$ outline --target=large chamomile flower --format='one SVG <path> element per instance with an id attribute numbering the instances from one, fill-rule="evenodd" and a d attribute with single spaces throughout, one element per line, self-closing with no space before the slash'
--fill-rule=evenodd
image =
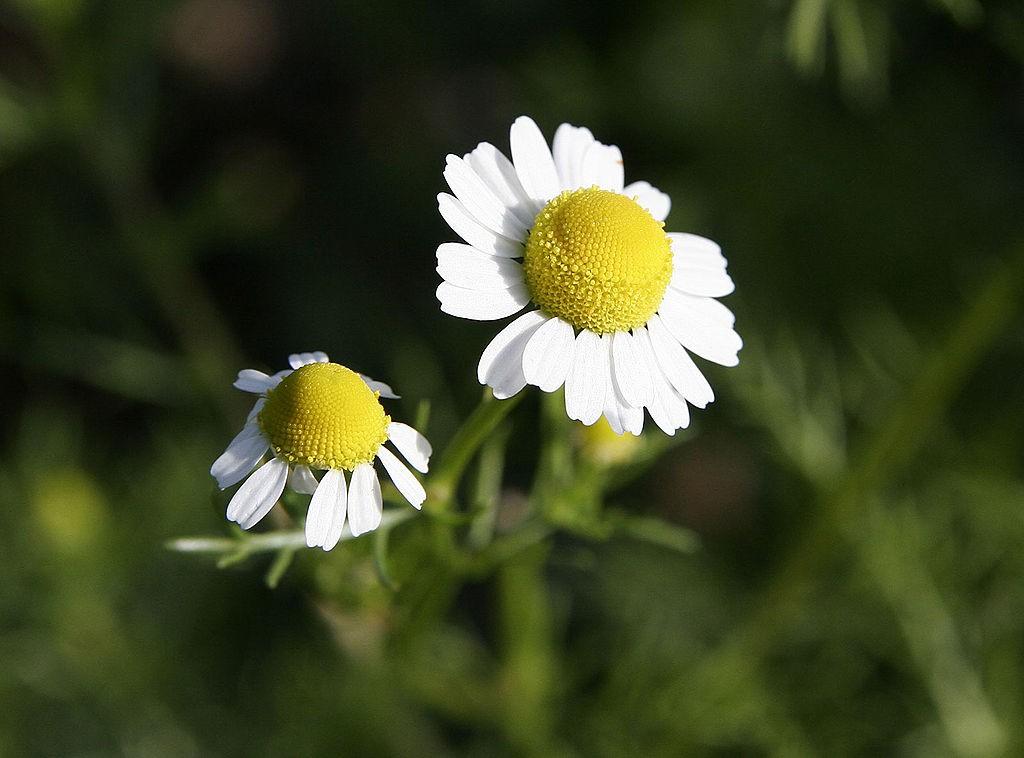
<path id="1" fill-rule="evenodd" d="M 234 387 L 259 396 L 244 427 L 210 469 L 222 490 L 246 479 L 227 505 L 227 518 L 247 530 L 260 521 L 275 505 L 287 484 L 293 491 L 312 495 L 305 524 L 306 545 L 330 550 L 339 542 L 347 515 L 350 532 L 355 536 L 378 528 L 382 515 L 382 494 L 373 462 L 378 459 L 401 494 L 418 509 L 426 498 L 424 488 L 411 472 L 383 443 L 390 442 L 416 470 L 426 473 L 432 447 L 421 434 L 409 426 L 391 420 L 380 403 L 380 398 L 397 398 L 390 387 L 333 362 L 322 352 L 289 355 L 290 369 L 271 375 L 251 369 L 240 371 Z M 271 459 L 256 468 L 269 451 Z M 318 482 L 314 471 L 325 471 Z"/>
<path id="2" fill-rule="evenodd" d="M 616 432 L 641 433 L 644 407 L 658 426 L 669 434 L 689 424 L 688 403 L 702 408 L 714 399 L 712 389 L 688 353 L 727 366 L 737 365 L 742 341 L 734 330 L 734 315 L 715 299 L 735 289 L 718 244 L 693 234 L 665 232 L 663 222 L 670 208 L 669 197 L 644 181 L 625 185 L 620 149 L 596 141 L 588 129 L 561 124 L 551 150 L 536 123 L 528 117 L 519 117 L 511 127 L 511 161 L 491 144 L 483 143 L 462 158 L 449 154 L 444 176 L 453 193 L 438 195 L 440 214 L 465 243 L 444 243 L 437 249 L 438 271 L 444 280 L 436 292 L 444 312 L 467 319 L 496 321 L 535 305 L 504 328 L 483 351 L 477 374 L 499 399 L 511 397 L 529 384 L 551 393 L 564 384 L 567 416 L 590 426 L 603 414 Z"/>

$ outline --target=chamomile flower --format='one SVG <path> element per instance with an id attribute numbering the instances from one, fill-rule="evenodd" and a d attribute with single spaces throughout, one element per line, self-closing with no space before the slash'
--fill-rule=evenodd
<path id="1" fill-rule="evenodd" d="M 737 364 L 742 341 L 734 329 L 734 314 L 715 299 L 735 289 L 718 244 L 687 233 L 665 233 L 664 222 L 670 207 L 669 197 L 644 181 L 625 185 L 620 149 L 596 141 L 588 129 L 561 124 L 550 149 L 538 126 L 528 117 L 519 117 L 511 127 L 511 160 L 487 142 L 460 158 L 449 154 L 444 176 L 453 194 L 438 195 L 440 214 L 464 243 L 444 243 L 437 250 L 438 271 L 444 281 L 436 291 L 443 312 L 471 320 L 498 320 L 536 306 L 507 325 L 482 352 L 477 375 L 499 399 L 508 398 L 530 384 L 550 393 L 564 385 L 567 416 L 591 426 L 603 414 L 615 432 L 641 432 L 645 407 L 657 425 L 669 435 L 689 424 L 688 404 L 702 408 L 714 399 L 713 391 L 689 353 L 728 367 Z"/>
<path id="2" fill-rule="evenodd" d="M 251 369 L 240 371 L 234 387 L 259 396 L 242 430 L 210 468 L 221 490 L 245 480 L 228 504 L 226 518 L 249 530 L 271 510 L 287 486 L 296 492 L 312 495 L 305 524 L 306 545 L 330 550 L 339 542 L 346 519 L 354 537 L 377 528 L 382 518 L 382 494 L 373 462 L 378 459 L 401 494 L 418 510 L 426 498 L 424 487 L 401 461 L 384 444 L 389 441 L 416 470 L 426 473 L 432 450 L 427 440 L 412 427 L 391 420 L 380 403 L 380 398 L 397 398 L 390 387 L 330 361 L 323 351 L 289 355 L 290 369 L 270 375 Z M 271 458 L 257 468 L 269 451 Z M 318 482 L 315 471 L 325 472 Z"/>

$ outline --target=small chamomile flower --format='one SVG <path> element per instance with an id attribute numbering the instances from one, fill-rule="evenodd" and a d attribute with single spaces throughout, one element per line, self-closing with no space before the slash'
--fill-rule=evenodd
<path id="1" fill-rule="evenodd" d="M 438 195 L 440 214 L 465 243 L 444 243 L 437 250 L 438 272 L 444 280 L 436 291 L 443 312 L 469 320 L 498 320 L 536 306 L 504 327 L 485 349 L 478 364 L 478 377 L 500 399 L 511 397 L 529 384 L 551 393 L 564 385 L 567 416 L 591 426 L 603 415 L 616 433 L 641 433 L 644 408 L 667 435 L 690 424 L 687 402 L 701 409 L 714 399 L 713 391 L 689 353 L 728 367 L 737 364 L 742 341 L 733 328 L 734 314 L 715 299 L 735 289 L 718 244 L 693 234 L 664 232 L 664 222 L 670 207 L 669 197 L 644 181 L 625 185 L 620 149 L 596 141 L 588 129 L 564 124 L 557 129 L 551 150 L 536 123 L 524 115 L 511 125 L 511 161 L 489 142 L 460 158 L 449 154 L 444 176 L 453 194 Z"/>
<path id="2" fill-rule="evenodd" d="M 271 375 L 251 369 L 240 371 L 234 387 L 259 396 L 242 430 L 210 468 L 221 490 L 246 479 L 227 505 L 227 518 L 247 530 L 260 521 L 279 499 L 286 485 L 296 492 L 312 495 L 305 524 L 306 545 L 331 550 L 339 541 L 347 516 L 349 528 L 354 537 L 377 528 L 382 518 L 382 494 L 373 462 L 378 459 L 401 494 L 418 510 L 427 496 L 422 485 L 401 461 L 383 443 L 390 442 L 416 470 L 426 473 L 432 449 L 428 441 L 412 427 L 391 420 L 380 403 L 380 398 L 398 398 L 390 387 L 330 361 L 324 352 L 289 355 L 290 369 Z M 256 468 L 269 451 L 271 459 Z M 318 482 L 315 471 L 325 472 Z M 351 472 L 348 483 L 344 472 Z"/>

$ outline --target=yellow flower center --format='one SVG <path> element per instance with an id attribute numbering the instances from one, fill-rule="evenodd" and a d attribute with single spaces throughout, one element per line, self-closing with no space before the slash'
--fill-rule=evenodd
<path id="1" fill-rule="evenodd" d="M 378 400 L 379 393 L 371 391 L 358 374 L 340 365 L 331 363 L 313 363 L 297 369 L 270 391 L 258 419 L 261 428 L 270 441 L 274 453 L 292 463 L 303 464 L 319 469 L 343 469 L 351 471 L 360 464 L 372 461 L 378 449 L 387 439 L 387 426 L 391 421 Z"/>
<path id="2" fill-rule="evenodd" d="M 644 325 L 659 307 L 672 273 L 672 259 L 669 240 L 661 224 L 633 200 L 617 193 L 593 187 L 563 192 L 547 204 L 538 215 L 526 245 L 524 260 L 525 279 L 533 299 L 546 314 L 559 317 L 577 329 L 586 329 L 601 334 L 627 330 Z"/>

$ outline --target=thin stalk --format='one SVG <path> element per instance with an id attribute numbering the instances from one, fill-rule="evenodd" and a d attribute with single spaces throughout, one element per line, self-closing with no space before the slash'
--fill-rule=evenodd
<path id="1" fill-rule="evenodd" d="M 520 393 L 513 397 L 502 401 L 495 400 L 488 388 L 479 404 L 455 435 L 440 457 L 440 462 L 428 485 L 428 502 L 433 502 L 436 508 L 450 508 L 452 499 L 458 487 L 465 469 L 481 446 L 522 399 L 525 393 Z"/>
<path id="2" fill-rule="evenodd" d="M 258 553 L 306 547 L 304 531 L 300 529 L 249 534 L 244 532 L 240 537 L 188 537 L 171 540 L 166 543 L 167 549 L 180 552 L 217 555 L 221 554 L 242 553 L 246 556 Z M 380 529 L 389 529 L 412 518 L 418 512 L 407 507 L 402 509 L 388 510 L 383 513 Z M 346 527 L 341 536 L 341 541 L 347 541 L 355 538 Z"/>

